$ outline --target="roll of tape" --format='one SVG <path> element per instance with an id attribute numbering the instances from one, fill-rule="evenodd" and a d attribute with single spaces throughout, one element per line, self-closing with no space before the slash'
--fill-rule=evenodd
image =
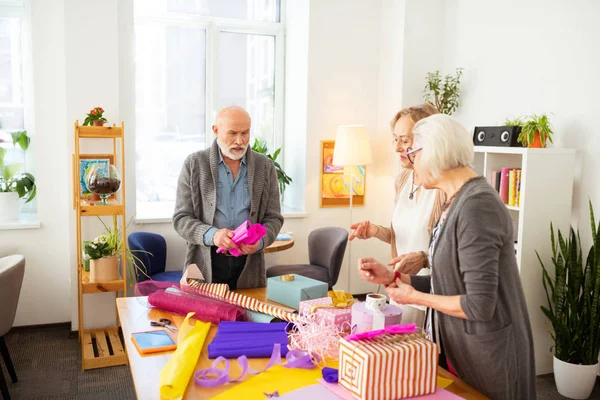
<path id="1" fill-rule="evenodd" d="M 366 305 L 369 310 L 373 311 L 373 317 L 372 330 L 384 329 L 385 324 L 385 317 L 382 311 L 386 308 L 386 296 L 379 294 L 368 294 L 366 297 Z"/>
<path id="2" fill-rule="evenodd" d="M 293 281 L 295 280 L 295 276 L 292 274 L 288 274 L 284 275 L 281 275 L 280 278 L 281 281 Z"/>
<path id="3" fill-rule="evenodd" d="M 370 309 L 374 311 L 379 310 L 377 311 L 382 311 L 385 309 L 386 303 L 386 298 L 384 295 L 380 294 L 367 294 L 366 298 L 367 306 Z"/>

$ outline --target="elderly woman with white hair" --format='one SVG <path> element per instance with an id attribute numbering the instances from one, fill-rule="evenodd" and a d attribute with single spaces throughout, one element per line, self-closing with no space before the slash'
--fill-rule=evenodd
<path id="1" fill-rule="evenodd" d="M 426 332 L 441 348 L 440 364 L 455 371 L 459 377 L 492 399 L 536 399 L 533 339 L 524 294 L 514 253 L 512 220 L 505 206 L 494 189 L 471 169 L 473 154 L 472 138 L 463 126 L 447 115 L 438 114 L 419 121 L 413 129 L 414 147 L 407 152 L 424 187 L 441 189 L 448 196 L 440 218 L 432 234 L 429 249 L 430 276 L 407 275 L 389 270 L 386 266 L 371 258 L 360 259 L 358 268 L 363 279 L 373 283 L 386 284 L 389 297 L 399 304 L 416 304 L 428 307 L 426 319 Z"/>

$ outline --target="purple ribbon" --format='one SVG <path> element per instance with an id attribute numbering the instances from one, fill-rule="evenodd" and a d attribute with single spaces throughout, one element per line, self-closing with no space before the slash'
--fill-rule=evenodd
<path id="1" fill-rule="evenodd" d="M 388 326 L 383 329 L 379 330 L 363 332 L 363 333 L 352 334 L 345 337 L 345 340 L 350 341 L 360 340 L 373 338 L 380 335 L 387 334 L 407 334 L 416 332 L 416 323 L 411 324 L 393 325 Z"/>
<path id="2" fill-rule="evenodd" d="M 281 364 L 281 344 L 275 343 L 273 348 L 273 352 L 267 366 L 261 370 L 253 370 L 249 368 L 247 356 L 241 356 L 237 359 L 242 369 L 241 374 L 235 378 L 229 377 L 230 361 L 223 357 L 218 357 L 213 363 L 212 367 L 207 369 L 197 371 L 194 375 L 194 380 L 197 385 L 202 387 L 211 388 L 217 387 L 227 383 L 241 380 L 247 373 L 257 374 L 265 371 L 276 364 L 280 364 L 286 368 L 296 368 L 311 369 L 315 366 L 312 358 L 310 354 L 304 351 L 298 350 L 289 351 L 286 356 L 286 365 Z M 224 361 L 224 368 L 218 368 L 218 365 Z"/>

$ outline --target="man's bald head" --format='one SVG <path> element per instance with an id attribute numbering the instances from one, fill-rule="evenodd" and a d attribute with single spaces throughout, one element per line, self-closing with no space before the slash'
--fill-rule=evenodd
<path id="1" fill-rule="evenodd" d="M 218 112 L 215 123 L 212 127 L 213 132 L 217 138 L 217 142 L 221 151 L 222 155 L 231 159 L 236 160 L 242 159 L 247 149 L 250 138 L 251 117 L 247 111 L 240 107 L 234 106 L 229 106 L 223 108 Z"/>
<path id="2" fill-rule="evenodd" d="M 221 108 L 217 114 L 215 124 L 218 125 L 228 120 L 237 120 L 241 121 L 246 120 L 250 126 L 251 120 L 251 116 L 246 110 L 241 107 L 235 106 L 227 106 L 222 108 Z"/>

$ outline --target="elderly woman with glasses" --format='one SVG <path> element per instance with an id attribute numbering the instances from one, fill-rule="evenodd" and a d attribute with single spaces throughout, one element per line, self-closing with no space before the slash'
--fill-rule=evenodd
<path id="1" fill-rule="evenodd" d="M 432 233 L 429 249 L 430 276 L 416 276 L 394 272 L 373 259 L 359 259 L 359 270 L 364 280 L 386 285 L 389 296 L 400 304 L 416 304 L 428 307 L 426 319 L 426 332 L 441 348 L 440 363 L 456 372 L 459 377 L 492 399 L 536 399 L 533 341 L 524 295 L 514 252 L 513 225 L 508 211 L 496 192 L 483 177 L 479 177 L 470 167 L 473 157 L 473 139 L 457 121 L 446 115 L 438 114 L 422 120 L 413 128 L 414 146 L 406 152 L 424 187 L 441 189 L 447 196 L 440 219 Z"/>
<path id="2" fill-rule="evenodd" d="M 374 237 L 391 245 L 392 260 L 387 265 L 394 266 L 397 271 L 404 273 L 425 275 L 429 274 L 426 252 L 429 244 L 429 240 L 432 230 L 440 215 L 442 205 L 445 200 L 444 192 L 434 189 L 423 189 L 422 181 L 414 174 L 413 165 L 407 155 L 407 150 L 413 143 L 412 129 L 416 123 L 424 118 L 438 113 L 437 109 L 428 103 L 419 106 L 409 107 L 399 111 L 391 121 L 393 150 L 398 153 L 402 171 L 395 181 L 395 206 L 391 223 L 388 227 L 381 226 L 365 221 L 351 225 L 352 231 L 348 240 L 359 239 L 368 239 Z M 424 323 L 425 307 L 413 306 L 404 306 L 403 321 Z"/>

